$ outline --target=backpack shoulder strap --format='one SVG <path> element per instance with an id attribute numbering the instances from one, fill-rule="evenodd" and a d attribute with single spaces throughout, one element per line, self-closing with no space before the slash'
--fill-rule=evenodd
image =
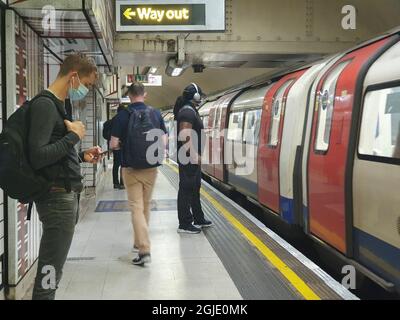
<path id="1" fill-rule="evenodd" d="M 151 106 L 147 106 L 150 112 L 150 117 L 154 120 L 154 124 L 157 124 L 158 127 L 162 126 L 161 125 L 160 121 L 157 116 L 156 113 L 156 109 Z"/>
<path id="2" fill-rule="evenodd" d="M 129 116 L 130 117 L 135 114 L 137 113 L 135 109 L 132 108 L 131 110 L 129 107 L 125 109 L 126 113 L 127 111 Z"/>
<path id="3" fill-rule="evenodd" d="M 190 105 L 186 105 L 184 106 L 180 109 L 179 113 L 185 110 L 190 110 L 195 113 L 195 110 Z"/>
<path id="4" fill-rule="evenodd" d="M 35 101 L 40 98 L 46 98 L 52 102 L 55 106 L 59 114 L 63 120 L 68 120 L 65 110 L 61 110 L 61 109 L 58 105 L 54 100 L 54 98 L 50 95 L 51 94 L 45 91 L 47 90 L 44 90 L 37 95 L 31 100 L 29 101 L 29 105 L 30 105 Z"/>

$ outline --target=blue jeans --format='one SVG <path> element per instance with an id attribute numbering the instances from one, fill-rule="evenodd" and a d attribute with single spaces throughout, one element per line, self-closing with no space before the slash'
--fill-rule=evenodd
<path id="1" fill-rule="evenodd" d="M 32 299 L 35 300 L 54 300 L 57 288 L 62 277 L 62 270 L 67 258 L 72 241 L 79 213 L 79 202 L 77 193 L 70 193 L 59 191 L 61 192 L 51 192 L 35 203 L 40 220 L 43 226 L 43 234 L 40 245 L 38 267 Z"/>

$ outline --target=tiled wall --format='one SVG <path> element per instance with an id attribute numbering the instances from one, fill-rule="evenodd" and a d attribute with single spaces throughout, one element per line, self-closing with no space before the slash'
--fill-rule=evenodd
<path id="1" fill-rule="evenodd" d="M 86 128 L 86 135 L 82 142 L 80 146 L 81 150 L 87 150 L 95 145 L 95 133 L 94 129 L 95 117 L 95 103 L 94 99 L 95 95 L 94 90 L 90 90 L 90 91 L 86 99 L 79 104 L 80 106 L 79 118 L 84 124 Z M 90 188 L 95 186 L 95 170 L 94 165 L 85 162 L 82 166 L 82 174 L 84 177 L 84 188 Z"/>
<path id="2" fill-rule="evenodd" d="M 44 56 L 42 40 L 17 16 L 8 10 L 7 31 L 8 43 L 10 49 L 7 53 L 7 61 L 9 61 L 7 73 L 8 83 L 15 83 L 15 85 L 10 85 L 8 95 L 9 99 L 7 103 L 8 116 L 12 114 L 24 101 L 33 97 L 43 89 L 44 65 Z M 36 212 L 32 212 L 32 220 L 27 222 L 27 206 L 10 199 L 8 210 L 8 215 L 9 255 L 8 259 L 9 271 L 9 282 L 11 286 L 16 285 L 22 280 L 32 267 L 37 260 L 42 229 Z M 12 43 L 15 45 L 14 57 L 11 49 Z M 15 69 L 14 75 L 11 75 L 12 71 L 11 69 Z M 13 30 L 15 35 L 11 36 Z"/>
<path id="3" fill-rule="evenodd" d="M 102 125 L 106 116 L 106 104 L 101 94 L 96 90 L 91 90 L 86 99 L 75 106 L 75 108 L 79 108 L 79 112 L 72 112 L 85 124 L 86 130 L 86 135 L 79 147 L 82 150 L 86 150 L 94 146 L 98 145 L 104 149 L 107 147 L 106 143 L 102 137 Z M 84 163 L 82 166 L 82 173 L 84 177 L 84 184 L 85 188 L 92 188 L 98 185 L 104 172 L 102 163 L 95 165 Z"/>
<path id="4" fill-rule="evenodd" d="M 4 204 L 4 197 L 3 192 L 0 188 L 0 299 L 2 298 L 3 294 L 2 295 L 3 289 L 3 274 L 4 242 L 4 207 L 3 202 Z M 0 76 L 0 133 L 2 130 L 2 117 L 3 119 L 2 110 L 2 104 L 3 100 L 2 95 L 2 77 Z M 1 65 L 1 56 L 2 52 L 1 43 L 0 41 L 0 75 L 1 75 L 2 66 Z M 2 25 L 2 24 L 1 17 L 2 19 L 1 10 L 3 9 L 0 9 L 0 29 Z M 0 34 L 1 32 L 3 30 L 0 30 Z"/>
<path id="5" fill-rule="evenodd" d="M 96 92 L 96 98 L 95 96 L 96 104 L 96 120 L 95 124 L 96 132 L 96 144 L 102 148 L 103 150 L 107 150 L 107 142 L 102 135 L 103 125 L 107 118 L 106 103 L 102 96 L 100 92 Z M 104 173 L 105 167 L 105 159 L 104 162 L 98 164 L 96 172 L 96 185 L 98 186 Z"/>
<path id="6" fill-rule="evenodd" d="M 79 104 L 80 111 L 79 112 L 79 119 L 86 125 L 86 135 L 80 146 L 80 150 L 85 150 L 98 145 L 104 149 L 106 148 L 106 143 L 102 137 L 102 127 L 103 117 L 105 117 L 105 103 L 100 93 L 96 90 L 91 90 L 85 100 Z M 84 184 L 85 188 L 91 188 L 97 186 L 103 172 L 103 163 L 99 163 L 98 165 L 93 165 L 85 162 L 82 166 L 82 173 L 84 177 Z"/>
<path id="7" fill-rule="evenodd" d="M 52 66 L 49 71 L 49 78 L 45 72 L 44 50 L 42 40 L 11 11 L 7 11 L 7 33 L 7 49 L 6 53 L 7 65 L 7 83 L 12 83 L 7 90 L 7 115 L 12 114 L 26 99 L 30 99 L 42 90 L 48 86 L 47 78 L 52 82 L 58 70 L 58 66 Z M 6 231 L 9 239 L 8 263 L 8 280 L 13 289 L 9 296 L 11 299 L 19 297 L 18 285 L 29 278 L 30 271 L 37 259 L 42 231 L 41 225 L 36 212 L 33 212 L 31 221 L 26 221 L 27 207 L 13 200 L 8 200 L 8 230 L 4 230 L 3 211 L 3 196 L 0 192 L 0 261 L 3 256 L 4 248 L 3 238 Z M 80 147 L 86 149 L 103 142 L 98 138 L 101 117 L 105 116 L 105 108 L 103 100 L 98 98 L 93 89 L 86 100 L 76 106 L 78 111 L 79 119 L 85 123 L 87 130 L 87 134 Z M 90 188 L 95 187 L 100 176 L 102 165 L 96 166 L 84 163 L 83 170 L 85 187 Z M 2 269 L 0 264 L 0 300 L 2 295 L 1 291 L 2 287 Z M 102 110 L 97 111 L 96 102 Z M 2 116 L 0 107 L 0 130 Z M 15 46 L 15 51 L 11 50 Z"/>

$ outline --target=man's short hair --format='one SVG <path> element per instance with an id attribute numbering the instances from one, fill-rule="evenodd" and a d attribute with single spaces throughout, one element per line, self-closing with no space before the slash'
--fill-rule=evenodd
<path id="1" fill-rule="evenodd" d="M 65 76 L 74 71 L 78 72 L 78 76 L 90 76 L 92 73 L 97 72 L 97 67 L 94 61 L 85 55 L 80 53 L 74 54 L 68 56 L 61 65 L 59 75 L 61 77 Z"/>
<path id="2" fill-rule="evenodd" d="M 140 97 L 145 95 L 145 88 L 143 84 L 138 82 L 135 82 L 130 86 L 128 90 L 128 94 L 133 97 Z"/>

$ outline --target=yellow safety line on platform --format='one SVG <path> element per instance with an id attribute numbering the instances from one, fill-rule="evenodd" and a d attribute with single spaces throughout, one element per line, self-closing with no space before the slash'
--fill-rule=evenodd
<path id="1" fill-rule="evenodd" d="M 236 229 L 252 244 L 263 254 L 265 258 L 279 270 L 282 274 L 296 289 L 306 300 L 321 300 L 321 298 L 287 265 L 270 249 L 256 236 L 238 220 L 214 198 L 202 188 L 201 193 Z M 174 171 L 179 174 L 179 172 L 177 168 L 168 163 L 166 164 Z"/>

